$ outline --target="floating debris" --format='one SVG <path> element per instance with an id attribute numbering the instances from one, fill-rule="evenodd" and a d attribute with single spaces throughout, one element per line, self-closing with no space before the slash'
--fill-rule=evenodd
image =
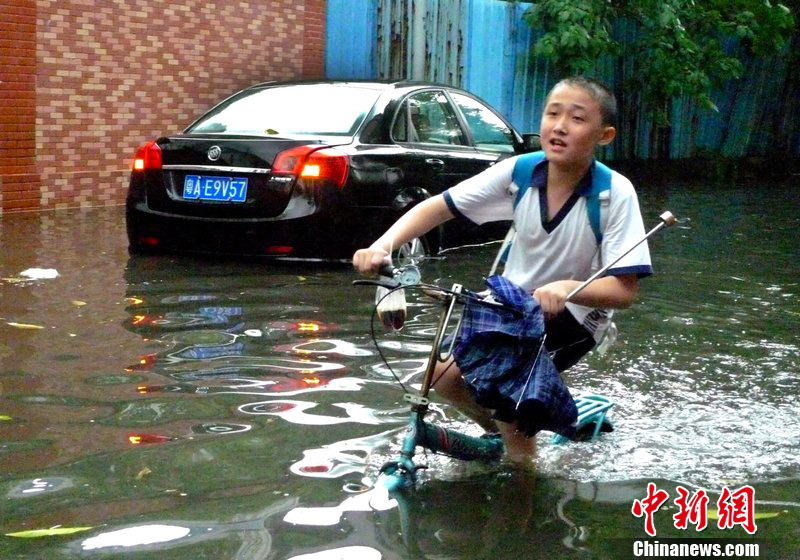
<path id="1" fill-rule="evenodd" d="M 90 530 L 96 528 L 92 526 L 82 527 L 63 527 L 58 526 L 48 529 L 40 529 L 23 531 L 5 534 L 4 536 L 22 538 L 37 538 L 42 537 L 67 535 Z"/>
<path id="2" fill-rule="evenodd" d="M 44 329 L 45 327 L 40 325 L 12 322 L 7 322 L 6 324 L 13 327 L 23 329 Z"/>
<path id="3" fill-rule="evenodd" d="M 137 479 L 135 480 L 141 480 L 146 476 L 152 473 L 151 469 L 145 466 L 145 467 L 140 470 L 137 474 L 135 478 Z"/>
<path id="4" fill-rule="evenodd" d="M 25 277 L 31 279 L 53 279 L 59 276 L 59 272 L 55 269 L 29 268 L 19 273 L 20 276 Z"/>

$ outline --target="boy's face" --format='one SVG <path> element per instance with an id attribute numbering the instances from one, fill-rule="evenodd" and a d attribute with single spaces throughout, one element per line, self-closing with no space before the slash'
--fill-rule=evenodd
<path id="1" fill-rule="evenodd" d="M 540 131 L 542 147 L 549 161 L 557 165 L 586 165 L 593 157 L 596 146 L 609 144 L 617 133 L 613 127 L 603 125 L 600 104 L 583 88 L 567 85 L 560 85 L 551 91 L 548 97 L 542 118 Z"/>

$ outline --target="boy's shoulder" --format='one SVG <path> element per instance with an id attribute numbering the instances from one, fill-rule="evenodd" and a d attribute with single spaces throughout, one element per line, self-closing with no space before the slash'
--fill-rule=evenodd
<path id="1" fill-rule="evenodd" d="M 626 196 L 635 195 L 635 190 L 631 181 L 623 174 L 609 167 L 611 174 L 611 184 L 612 196 Z"/>

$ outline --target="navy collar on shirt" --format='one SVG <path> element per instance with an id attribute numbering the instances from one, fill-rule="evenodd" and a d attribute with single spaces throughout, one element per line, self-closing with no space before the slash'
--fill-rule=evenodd
<path id="1" fill-rule="evenodd" d="M 585 174 L 580 180 L 575 190 L 552 220 L 548 221 L 547 187 L 548 171 L 547 159 L 545 159 L 535 166 L 532 176 L 531 186 L 537 189 L 539 194 L 541 221 L 542 226 L 547 233 L 551 233 L 564 219 L 576 203 L 580 196 L 588 197 L 592 189 L 592 171 L 594 167 L 594 160 Z"/>

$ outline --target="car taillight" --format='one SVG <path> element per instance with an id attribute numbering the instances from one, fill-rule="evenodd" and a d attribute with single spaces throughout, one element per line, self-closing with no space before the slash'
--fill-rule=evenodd
<path id="1" fill-rule="evenodd" d="M 347 178 L 348 168 L 348 156 L 332 148 L 328 148 L 310 145 L 293 148 L 280 153 L 276 157 L 271 172 L 276 175 L 294 175 L 304 179 L 329 181 L 342 188 Z"/>
<path id="2" fill-rule="evenodd" d="M 291 246 L 268 246 L 265 250 L 266 253 L 270 255 L 287 255 L 291 254 L 295 249 Z"/>
<path id="3" fill-rule="evenodd" d="M 145 144 L 138 149 L 133 160 L 132 169 L 135 171 L 141 171 L 153 169 L 162 169 L 162 156 L 161 149 L 155 141 L 152 141 Z"/>

